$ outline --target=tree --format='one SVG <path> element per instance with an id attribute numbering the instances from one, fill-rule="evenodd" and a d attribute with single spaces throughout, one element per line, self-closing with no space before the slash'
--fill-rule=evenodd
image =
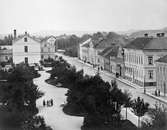
<path id="1" fill-rule="evenodd" d="M 151 120 L 145 120 L 143 123 L 144 128 L 152 130 L 166 130 L 167 126 L 167 107 L 166 109 L 163 105 L 161 106 L 157 105 L 159 104 L 155 104 L 155 108 L 149 110 L 148 114 L 151 118 Z"/>
<path id="2" fill-rule="evenodd" d="M 127 118 L 127 108 L 132 106 L 131 93 L 127 90 L 125 90 L 124 93 L 124 106 L 126 109 L 126 120 Z"/>
<path id="3" fill-rule="evenodd" d="M 30 118 L 31 119 L 36 113 L 37 115 L 38 110 L 36 106 L 36 100 L 42 96 L 44 94 L 38 90 L 38 86 L 36 86 L 33 82 L 33 78 L 34 78 L 32 70 L 27 66 L 23 65 L 20 65 L 13 68 L 12 72 L 10 72 L 8 78 L 7 77 L 8 82 L 4 84 L 0 87 L 0 102 L 2 102 L 4 107 L 5 107 L 5 113 L 9 113 L 8 117 L 7 115 L 7 120 L 8 118 L 10 119 L 8 120 L 17 118 L 17 119 L 16 123 L 20 125 L 21 125 L 22 122 L 26 121 Z M 11 122 L 6 122 L 9 123 Z"/>
<path id="4" fill-rule="evenodd" d="M 133 106 L 132 104 L 133 111 L 136 116 L 138 116 L 138 127 L 140 127 L 140 117 L 143 116 L 144 116 L 144 115 L 148 110 L 149 104 L 144 102 L 144 100 L 139 97 L 133 101 Z"/>

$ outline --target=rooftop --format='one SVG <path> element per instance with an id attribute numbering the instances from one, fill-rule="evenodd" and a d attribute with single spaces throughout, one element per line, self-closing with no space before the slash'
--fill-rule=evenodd
<path id="1" fill-rule="evenodd" d="M 167 55 L 165 56 L 164 56 L 160 58 L 157 60 L 155 61 L 158 62 L 167 63 Z"/>
<path id="2" fill-rule="evenodd" d="M 99 55 L 108 59 L 111 57 L 109 56 L 116 57 L 118 54 L 119 47 L 117 46 L 111 46 L 113 47 L 109 47 L 105 49 L 100 53 L 99 54 Z"/>
<path id="3" fill-rule="evenodd" d="M 148 50 L 162 50 L 167 49 L 167 37 L 161 37 L 157 38 L 149 37 L 139 37 L 141 38 L 137 38 L 132 41 L 127 45 L 126 44 L 125 48 L 135 49 Z"/>

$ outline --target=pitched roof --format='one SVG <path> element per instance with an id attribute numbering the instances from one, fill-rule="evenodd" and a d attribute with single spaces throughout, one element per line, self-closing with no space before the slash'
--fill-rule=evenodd
<path id="1" fill-rule="evenodd" d="M 81 45 L 81 47 L 85 45 L 85 44 L 88 44 L 91 42 L 91 38 L 88 39 L 79 45 Z M 86 45 L 87 46 L 89 45 Z"/>
<path id="2" fill-rule="evenodd" d="M 162 57 L 155 61 L 158 62 L 167 63 L 167 55 L 166 55 Z"/>
<path id="3" fill-rule="evenodd" d="M 148 50 L 162 50 L 167 49 L 167 38 L 165 37 L 156 38 L 148 37 L 144 37 L 140 38 L 137 38 L 132 41 L 127 45 L 126 44 L 125 48 L 135 49 Z"/>
<path id="4" fill-rule="evenodd" d="M 13 40 L 13 42 L 15 42 L 21 39 L 26 36 L 34 40 L 35 41 L 40 43 L 40 40 L 34 37 L 32 37 L 28 34 L 25 34 Z"/>
<path id="5" fill-rule="evenodd" d="M 45 42 L 46 41 L 50 38 L 52 37 L 56 39 L 56 37 L 52 35 L 48 37 L 45 37 L 45 38 L 41 40 L 41 42 Z"/>
<path id="6" fill-rule="evenodd" d="M 83 47 L 89 48 L 89 43 L 87 43 L 83 45 L 81 46 Z"/>
<path id="7" fill-rule="evenodd" d="M 100 53 L 99 54 L 99 55 L 108 59 L 111 57 L 109 56 L 116 57 L 118 54 L 119 47 L 117 46 L 111 46 L 113 47 L 109 47 L 105 49 Z"/>
<path id="8" fill-rule="evenodd" d="M 117 57 L 119 49 L 119 47 L 118 46 L 114 46 L 110 52 L 103 56 L 106 56 L 104 57 L 108 59 L 112 56 L 113 57 Z"/>
<path id="9" fill-rule="evenodd" d="M 106 48 L 101 52 L 98 54 L 102 56 L 105 54 L 109 51 L 112 51 L 110 50 L 114 47 L 108 47 Z"/>

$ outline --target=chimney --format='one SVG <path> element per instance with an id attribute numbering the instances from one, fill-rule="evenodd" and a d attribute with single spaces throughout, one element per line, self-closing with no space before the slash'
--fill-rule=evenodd
<path id="1" fill-rule="evenodd" d="M 16 29 L 14 29 L 14 38 L 15 40 L 17 36 L 16 32 Z"/>
<path id="2" fill-rule="evenodd" d="M 148 37 L 148 33 L 145 33 L 144 36 L 147 37 Z"/>

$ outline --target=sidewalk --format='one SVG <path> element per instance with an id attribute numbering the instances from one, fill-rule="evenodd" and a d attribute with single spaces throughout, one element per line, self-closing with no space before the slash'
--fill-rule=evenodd
<path id="1" fill-rule="evenodd" d="M 129 86 L 139 90 L 142 92 L 143 91 L 143 87 L 142 87 L 127 80 L 122 78 L 123 77 L 116 78 L 115 75 L 107 71 L 103 70 L 101 70 L 100 73 L 102 73 L 106 75 L 116 79 L 116 80 L 128 85 Z M 161 97 L 160 95 L 159 97 L 154 95 L 155 88 L 151 88 L 153 87 L 149 88 L 146 88 L 146 92 L 145 95 L 150 96 L 150 97 L 155 99 L 166 104 L 167 104 L 167 95 L 165 98 L 161 93 Z M 90 66 L 91 67 L 93 66 L 87 63 L 84 63 L 84 62 L 78 59 L 78 61 L 82 63 Z M 97 66 L 96 68 L 92 68 L 96 70 L 97 70 Z"/>
<path id="2" fill-rule="evenodd" d="M 166 104 L 167 104 L 167 97 L 164 97 L 161 93 L 161 97 L 160 95 L 159 97 L 154 95 L 155 87 L 154 89 L 152 88 L 146 88 L 146 93 L 144 94 L 153 98 Z M 117 78 L 115 79 L 130 86 L 141 91 L 143 91 L 143 87 L 142 87 L 127 80 L 120 77 L 121 78 Z M 102 71 L 102 73 L 107 75 L 113 75 L 111 73 L 109 74 L 109 72 Z"/>

